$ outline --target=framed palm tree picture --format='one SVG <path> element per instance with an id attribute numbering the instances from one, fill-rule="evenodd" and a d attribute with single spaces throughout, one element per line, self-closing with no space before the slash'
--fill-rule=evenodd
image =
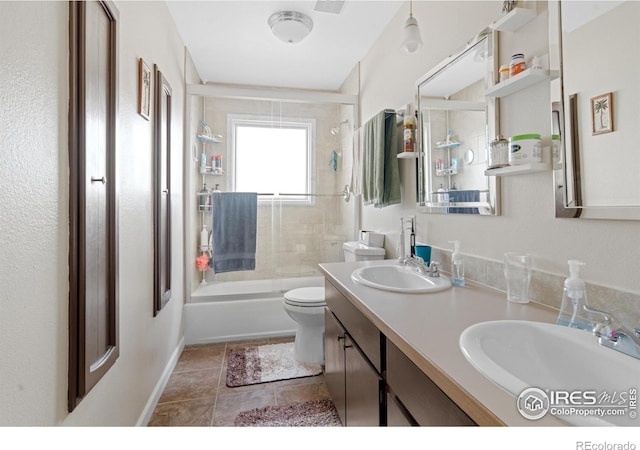
<path id="1" fill-rule="evenodd" d="M 612 92 L 607 93 L 591 98 L 592 133 L 592 135 L 597 135 L 611 132 L 614 130 L 613 119 L 613 103 Z"/>

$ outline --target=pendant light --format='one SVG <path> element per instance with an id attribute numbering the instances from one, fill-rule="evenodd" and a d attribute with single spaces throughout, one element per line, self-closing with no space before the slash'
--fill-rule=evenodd
<path id="1" fill-rule="evenodd" d="M 403 34 L 403 40 L 401 48 L 404 52 L 411 53 L 415 52 L 421 47 L 423 43 L 421 38 L 420 31 L 417 21 L 412 14 L 412 0 L 410 0 L 410 15 L 405 24 Z"/>

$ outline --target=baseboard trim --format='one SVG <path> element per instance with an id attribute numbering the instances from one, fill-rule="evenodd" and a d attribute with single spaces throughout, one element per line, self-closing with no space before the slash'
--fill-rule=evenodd
<path id="1" fill-rule="evenodd" d="M 136 423 L 136 426 L 147 426 L 152 417 L 153 413 L 166 386 L 176 366 L 185 346 L 185 340 L 183 335 L 176 347 L 153 391 Z"/>

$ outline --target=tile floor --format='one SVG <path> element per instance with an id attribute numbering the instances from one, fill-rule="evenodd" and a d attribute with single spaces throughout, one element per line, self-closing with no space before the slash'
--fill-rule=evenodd
<path id="1" fill-rule="evenodd" d="M 181 355 L 153 414 L 148 426 L 233 426 L 234 419 L 239 412 L 261 407 L 290 404 L 297 402 L 330 398 L 323 375 L 233 388 L 226 387 L 227 354 L 232 347 L 236 346 L 270 344 L 293 341 L 293 337 L 284 337 L 259 340 L 221 343 L 186 347 Z"/>

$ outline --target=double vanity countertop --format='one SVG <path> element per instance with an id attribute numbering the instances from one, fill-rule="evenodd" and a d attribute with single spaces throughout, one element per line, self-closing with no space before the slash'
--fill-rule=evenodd
<path id="1" fill-rule="evenodd" d="M 481 322 L 499 320 L 523 320 L 539 322 L 554 323 L 558 312 L 550 307 L 535 303 L 520 304 L 509 302 L 505 293 L 477 284 L 467 282 L 466 287 L 453 287 L 443 291 L 424 294 L 403 294 L 376 289 L 357 283 L 351 279 L 351 274 L 355 269 L 368 265 L 382 265 L 397 264 L 396 260 L 326 263 L 320 265 L 320 269 L 327 279 L 391 341 L 445 393 L 479 425 L 492 426 L 559 426 L 567 424 L 548 414 L 540 420 L 533 421 L 526 419 L 518 413 L 516 398 L 500 388 L 475 369 L 466 359 L 460 348 L 459 341 L 461 333 L 470 326 Z"/>

